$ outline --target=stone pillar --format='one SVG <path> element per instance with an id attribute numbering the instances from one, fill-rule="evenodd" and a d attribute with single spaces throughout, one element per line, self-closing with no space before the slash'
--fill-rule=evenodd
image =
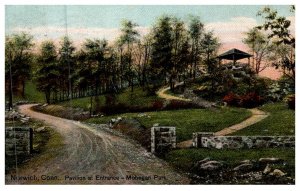
<path id="1" fill-rule="evenodd" d="M 157 126 L 151 128 L 151 152 L 154 153 L 159 154 L 163 154 L 163 152 L 169 150 L 173 148 L 176 148 L 176 128 L 174 127 L 163 127 Z"/>
<path id="2" fill-rule="evenodd" d="M 32 128 L 26 127 L 7 127 L 5 130 L 5 154 L 8 155 L 28 155 L 32 153 L 33 147 L 33 132 Z"/>
<path id="3" fill-rule="evenodd" d="M 197 148 L 206 147 L 204 143 L 203 142 L 203 138 L 207 137 L 211 137 L 215 135 L 214 134 L 213 132 L 195 132 L 197 133 L 193 133 L 193 147 Z"/>

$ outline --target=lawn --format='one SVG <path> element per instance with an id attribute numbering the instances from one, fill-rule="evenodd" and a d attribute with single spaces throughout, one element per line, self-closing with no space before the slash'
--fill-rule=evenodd
<path id="1" fill-rule="evenodd" d="M 13 102 L 22 101 L 27 101 L 38 102 L 42 103 L 45 102 L 45 97 L 43 93 L 38 91 L 36 88 L 36 85 L 31 81 L 27 81 L 25 84 L 25 97 L 23 98 L 20 96 L 13 96 Z M 8 101 L 8 97 L 6 94 L 5 100 Z"/>
<path id="2" fill-rule="evenodd" d="M 234 133 L 233 135 L 271 135 L 275 136 L 284 135 L 295 135 L 295 110 L 288 109 L 288 107 L 286 103 L 280 102 L 278 103 L 269 103 L 264 105 L 260 107 L 260 109 L 269 113 L 270 113 L 270 116 L 260 122 L 241 130 Z"/>
<path id="3" fill-rule="evenodd" d="M 251 113 L 245 109 L 239 108 L 222 108 L 220 109 L 192 109 L 178 110 L 168 111 L 146 112 L 144 117 L 140 117 L 138 113 L 128 113 L 110 116 L 100 117 L 88 119 L 87 122 L 100 124 L 103 123 L 107 123 L 110 119 L 119 117 L 133 118 L 137 120 L 144 126 L 148 128 L 152 127 L 154 123 L 159 123 L 159 125 L 170 126 L 176 126 L 177 142 L 192 139 L 192 132 L 214 132 L 220 130 L 224 128 L 240 122 L 249 117 Z"/>
<path id="4" fill-rule="evenodd" d="M 202 148 L 200 149 L 186 149 L 174 150 L 170 152 L 166 155 L 165 160 L 167 161 L 177 169 L 188 172 L 190 172 L 193 166 L 196 162 L 208 157 L 212 160 L 222 161 L 230 167 L 236 166 L 240 161 L 247 160 L 256 160 L 256 161 L 260 158 L 277 157 L 284 160 L 285 164 L 277 164 L 273 167 L 279 168 L 293 177 L 295 176 L 295 150 L 291 148 L 287 149 L 288 148 L 278 148 L 258 149 L 260 150 L 254 149 L 224 150 Z"/>

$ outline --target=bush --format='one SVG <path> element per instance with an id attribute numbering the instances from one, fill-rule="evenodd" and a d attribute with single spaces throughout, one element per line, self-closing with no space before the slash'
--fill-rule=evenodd
<path id="1" fill-rule="evenodd" d="M 101 112 L 105 113 L 107 115 L 115 114 L 120 113 L 126 112 L 128 109 L 126 105 L 121 103 L 117 103 L 119 104 L 114 104 L 110 105 L 106 104 L 105 105 L 101 107 Z"/>
<path id="2" fill-rule="evenodd" d="M 159 100 L 155 100 L 152 104 L 152 106 L 153 110 L 158 111 L 156 110 L 161 110 L 163 107 L 164 106 L 163 101 Z"/>
<path id="3" fill-rule="evenodd" d="M 170 100 L 170 102 L 166 105 L 164 109 L 167 110 L 173 110 L 182 109 L 195 108 L 199 108 L 199 106 L 191 102 L 176 100 Z"/>
<path id="4" fill-rule="evenodd" d="M 259 106 L 264 103 L 264 99 L 256 93 L 255 92 L 251 92 L 249 93 L 241 96 L 231 93 L 230 93 L 223 98 L 223 101 L 227 103 L 228 105 L 233 106 L 239 107 L 252 108 Z"/>
<path id="5" fill-rule="evenodd" d="M 243 96 L 241 96 L 240 105 L 242 107 L 249 108 L 253 108 L 261 105 L 262 103 L 263 105 L 264 99 L 262 97 L 257 94 L 253 92 L 252 92 L 250 93 L 249 93 Z"/>
<path id="6" fill-rule="evenodd" d="M 295 95 L 291 95 L 287 97 L 287 101 L 289 109 L 291 109 L 295 110 Z"/>
<path id="7" fill-rule="evenodd" d="M 223 101 L 227 103 L 228 105 L 233 106 L 239 106 L 240 100 L 240 96 L 237 95 L 231 92 L 227 95 L 225 97 L 224 95 Z"/>

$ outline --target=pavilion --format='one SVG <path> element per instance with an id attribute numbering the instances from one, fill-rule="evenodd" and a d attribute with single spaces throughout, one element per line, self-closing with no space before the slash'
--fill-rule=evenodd
<path id="1" fill-rule="evenodd" d="M 248 63 L 250 66 L 250 57 L 251 57 L 253 56 L 249 54 L 240 50 L 233 48 L 235 49 L 232 49 L 216 57 L 219 59 L 219 63 L 221 63 L 221 60 L 225 59 L 226 60 L 232 60 L 233 62 L 234 67 L 235 65 L 237 60 L 242 60 L 240 59 L 248 58 Z"/>

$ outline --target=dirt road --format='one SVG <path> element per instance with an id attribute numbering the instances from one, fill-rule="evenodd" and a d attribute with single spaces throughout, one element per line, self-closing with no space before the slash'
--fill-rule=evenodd
<path id="1" fill-rule="evenodd" d="M 37 166 L 36 164 L 30 162 L 25 168 L 18 169 L 17 177 L 23 179 L 30 175 L 33 180 L 13 180 L 11 175 L 6 175 L 6 184 L 188 184 L 189 180 L 184 176 L 177 173 L 164 161 L 147 152 L 145 149 L 123 138 L 111 134 L 100 128 L 94 128 L 78 122 L 36 112 L 29 109 L 34 105 L 23 105 L 18 108 L 20 112 L 35 119 L 42 121 L 46 124 L 54 128 L 54 130 L 61 134 L 64 140 L 64 145 L 59 151 L 57 155 Z M 52 180 L 42 180 L 47 178 Z"/>

